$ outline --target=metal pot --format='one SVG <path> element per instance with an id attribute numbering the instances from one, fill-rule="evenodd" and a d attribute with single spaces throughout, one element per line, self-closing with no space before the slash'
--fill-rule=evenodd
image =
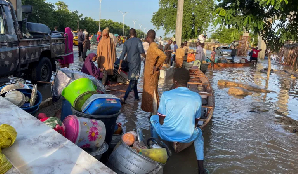
<path id="1" fill-rule="evenodd" d="M 115 149 L 110 156 L 108 161 L 107 166 L 117 173 L 120 174 L 162 174 L 164 165 L 157 162 L 149 158 L 139 154 L 134 150 L 127 145 L 122 141 L 121 140 L 121 144 L 115 148 Z"/>

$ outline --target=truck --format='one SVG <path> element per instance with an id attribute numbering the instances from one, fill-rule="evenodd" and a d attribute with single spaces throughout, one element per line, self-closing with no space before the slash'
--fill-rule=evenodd
<path id="1" fill-rule="evenodd" d="M 28 5 L 22 5 L 22 0 L 0 0 L 0 78 L 11 75 L 19 77 L 24 76 L 33 82 L 46 82 L 50 81 L 53 71 L 56 71 L 56 61 L 71 53 L 65 53 L 65 40 L 67 36 L 63 33 L 60 35 L 55 35 L 55 37 L 51 37 L 51 31 L 49 27 L 44 24 L 27 22 L 27 18 L 32 11 L 32 6 Z M 22 18 L 24 14 L 26 18 Z"/>

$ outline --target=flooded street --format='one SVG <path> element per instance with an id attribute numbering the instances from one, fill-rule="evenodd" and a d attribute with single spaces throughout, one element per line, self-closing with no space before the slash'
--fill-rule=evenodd
<path id="1" fill-rule="evenodd" d="M 214 90 L 215 100 L 215 108 L 213 118 L 210 122 L 204 129 L 205 167 L 212 173 L 220 173 L 224 174 L 233 173 L 298 173 L 298 134 L 289 132 L 285 127 L 277 122 L 278 118 L 283 116 L 291 118 L 298 121 L 298 79 L 291 79 L 291 75 L 281 70 L 287 69 L 280 65 L 272 64 L 273 72 L 267 82 L 267 74 L 258 71 L 267 67 L 267 60 L 262 60 L 256 67 L 234 68 L 229 68 L 217 70 L 207 70 L 206 75 L 209 79 Z M 149 134 L 150 125 L 149 120 L 150 114 L 141 110 L 141 101 L 135 101 L 132 92 L 122 108 L 122 112 L 117 121 L 121 122 L 125 131 L 129 131 L 134 130 L 138 127 L 142 128 L 147 139 L 150 135 Z M 192 174 L 198 172 L 196 158 L 193 145 L 187 149 L 177 154 L 173 153 L 164 168 L 164 173 L 172 173 L 176 174 L 183 173 Z M 218 88 L 218 80 L 226 80 L 235 81 L 247 84 L 255 84 L 263 88 L 266 88 L 274 92 L 268 93 L 254 93 L 243 98 L 237 98 L 228 94 L 228 88 Z M 165 80 L 161 79 L 159 85 L 160 94 L 171 86 L 172 79 Z M 44 98 L 49 98 L 44 94 L 49 93 L 49 86 L 44 86 L 39 88 Z M 81 64 L 75 55 L 75 62 L 71 68 L 81 68 Z M 139 78 L 138 91 L 142 93 L 143 83 L 143 78 Z M 119 57 L 122 47 L 117 47 L 117 54 Z M 143 71 L 143 64 L 142 66 L 141 75 Z"/>
<path id="2" fill-rule="evenodd" d="M 258 71 L 267 66 L 267 59 L 255 67 L 237 68 L 229 68 L 215 71 L 209 70 L 206 74 L 210 80 L 215 94 L 215 109 L 212 121 L 204 130 L 205 148 L 205 167 L 212 173 L 298 173 L 298 135 L 285 130 L 284 127 L 276 122 L 276 117 L 280 117 L 278 111 L 282 114 L 292 118 L 298 121 L 298 80 L 292 80 L 289 74 L 282 71 L 275 71 L 270 77 L 267 88 L 266 83 L 267 75 Z M 149 118 L 150 114 L 142 111 L 140 107 L 141 102 L 134 102 L 132 98 L 123 108 L 119 121 L 123 123 L 127 131 L 134 129 L 138 126 L 149 131 L 150 127 Z M 197 173 L 197 167 L 196 158 L 193 145 L 187 149 L 177 154 L 174 153 L 164 168 L 164 173 Z M 254 93 L 243 98 L 237 98 L 227 94 L 228 88 L 220 89 L 217 84 L 220 79 L 235 81 L 250 84 L 255 84 L 275 92 L 269 93 Z M 159 88 L 160 94 L 171 86 L 170 80 L 160 80 Z M 284 70 L 281 66 L 272 65 L 272 69 L 277 70 Z M 142 89 L 142 78 L 139 81 L 139 89 Z"/>

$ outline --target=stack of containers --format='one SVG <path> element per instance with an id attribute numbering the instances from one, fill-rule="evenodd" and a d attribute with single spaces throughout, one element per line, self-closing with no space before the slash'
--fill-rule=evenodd
<path id="1" fill-rule="evenodd" d="M 105 142 L 110 144 L 114 131 L 116 125 L 116 121 L 121 109 L 121 104 L 120 99 L 113 95 L 109 94 L 100 94 L 97 92 L 97 88 L 93 83 L 93 81 L 87 78 L 80 78 L 70 83 L 67 87 L 63 89 L 62 94 L 66 100 L 63 102 L 62 117 L 61 119 L 64 121 L 66 116 L 70 115 L 74 115 L 80 118 L 85 118 L 98 121 L 101 120 L 104 124 L 106 129 L 106 133 Z"/>

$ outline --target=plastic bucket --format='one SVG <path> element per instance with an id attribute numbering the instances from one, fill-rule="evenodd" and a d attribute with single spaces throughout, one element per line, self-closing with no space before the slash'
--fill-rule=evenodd
<path id="1" fill-rule="evenodd" d="M 72 107 L 71 107 L 73 115 L 76 115 L 78 117 L 82 117 L 91 119 L 100 120 L 105 124 L 106 130 L 106 135 L 105 142 L 109 145 L 112 139 L 113 133 L 114 135 L 114 130 L 116 123 L 117 118 L 121 112 L 120 110 L 118 113 L 111 115 L 91 115 L 83 113 L 78 111 Z"/>
<path id="2" fill-rule="evenodd" d="M 97 91 L 97 89 L 96 85 L 94 85 L 93 81 L 87 78 L 82 78 L 78 79 L 69 84 L 62 92 L 62 96 L 64 96 L 66 100 L 68 100 L 74 108 L 75 104 L 74 103 L 77 98 L 82 94 L 89 91 Z"/>
<path id="3" fill-rule="evenodd" d="M 72 115 L 72 111 L 71 107 L 72 107 L 70 103 L 65 99 L 64 99 L 62 103 L 62 108 L 61 117 L 61 121 L 65 121 L 64 120 L 67 116 Z"/>
<path id="4" fill-rule="evenodd" d="M 100 148 L 104 142 L 105 137 L 106 133 L 106 129 L 105 125 L 102 121 L 79 117 L 78 117 L 74 115 L 69 115 L 63 122 L 64 125 L 66 129 L 66 133 L 65 137 L 83 149 L 89 149 L 93 151 L 94 151 L 98 150 L 99 146 Z"/>

